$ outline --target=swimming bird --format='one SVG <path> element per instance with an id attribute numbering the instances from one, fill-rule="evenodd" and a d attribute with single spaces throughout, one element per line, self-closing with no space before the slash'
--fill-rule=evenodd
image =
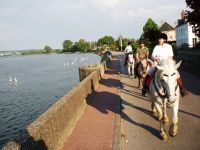
<path id="1" fill-rule="evenodd" d="M 14 81 L 16 84 L 17 82 L 17 80 L 15 76 Z"/>

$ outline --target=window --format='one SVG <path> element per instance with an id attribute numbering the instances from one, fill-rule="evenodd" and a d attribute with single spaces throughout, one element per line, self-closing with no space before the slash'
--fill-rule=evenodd
<path id="1" fill-rule="evenodd" d="M 194 47 L 197 43 L 197 38 L 193 38 L 193 45 Z"/>

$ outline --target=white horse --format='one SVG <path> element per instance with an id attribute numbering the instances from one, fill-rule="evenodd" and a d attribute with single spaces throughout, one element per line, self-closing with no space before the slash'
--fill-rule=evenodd
<path id="1" fill-rule="evenodd" d="M 169 59 L 162 61 L 158 67 L 157 65 L 158 70 L 155 75 L 153 80 L 151 81 L 149 89 L 150 97 L 152 101 L 152 109 L 153 115 L 157 117 L 160 122 L 160 136 L 162 140 L 166 140 L 169 138 L 168 137 L 164 128 L 164 124 L 167 124 L 169 121 L 166 111 L 166 107 L 169 106 L 173 111 L 172 125 L 170 127 L 169 134 L 173 137 L 177 135 L 178 125 L 178 112 L 179 106 L 180 94 L 179 87 L 177 83 L 177 80 L 180 76 L 178 71 L 176 70 L 180 67 L 181 61 L 180 62 L 176 64 L 172 59 Z"/>
<path id="2" fill-rule="evenodd" d="M 135 63 L 134 56 L 131 52 L 129 55 L 128 53 L 128 60 L 127 64 L 128 70 L 128 75 L 129 77 L 134 75 L 134 69 Z"/>

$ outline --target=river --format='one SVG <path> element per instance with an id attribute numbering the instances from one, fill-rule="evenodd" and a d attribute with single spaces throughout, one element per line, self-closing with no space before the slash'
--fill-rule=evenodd
<path id="1" fill-rule="evenodd" d="M 7 142 L 23 132 L 26 127 L 49 108 L 53 104 L 61 97 L 65 94 L 76 85 L 79 81 L 79 77 L 78 68 L 83 65 L 100 62 L 100 57 L 94 54 L 53 54 L 51 55 L 36 55 L 22 56 L 4 57 L 0 57 L 0 148 Z"/>

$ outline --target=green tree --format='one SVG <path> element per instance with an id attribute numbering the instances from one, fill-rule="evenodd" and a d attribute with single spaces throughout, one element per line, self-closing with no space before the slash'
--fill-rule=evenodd
<path id="1" fill-rule="evenodd" d="M 63 43 L 63 52 L 66 52 L 71 50 L 73 43 L 73 42 L 69 40 L 65 40 Z"/>
<path id="2" fill-rule="evenodd" d="M 158 26 L 151 18 L 149 18 L 143 28 L 143 33 L 141 37 L 142 38 L 146 41 L 148 47 L 149 45 L 150 49 L 154 47 L 156 44 L 159 37 L 160 33 Z"/>
<path id="3" fill-rule="evenodd" d="M 149 18 L 143 28 L 144 33 L 145 32 L 149 30 L 159 30 L 158 25 L 150 18 Z"/>
<path id="4" fill-rule="evenodd" d="M 188 11 L 188 22 L 193 25 L 193 29 L 195 30 L 193 30 L 198 37 L 200 37 L 200 1 L 198 0 L 186 0 L 187 7 L 188 6 L 191 10 L 192 11 Z"/>
<path id="5" fill-rule="evenodd" d="M 81 51 L 83 52 L 90 51 L 90 43 L 84 40 L 85 39 L 80 39 L 79 41 L 74 43 L 73 47 L 71 49 L 72 52 Z"/>
<path id="6" fill-rule="evenodd" d="M 50 46 L 46 46 L 45 45 L 44 50 L 46 54 L 51 53 L 53 52 L 52 48 Z"/>
<path id="7" fill-rule="evenodd" d="M 107 45 L 105 46 L 110 46 L 115 44 L 115 41 L 113 37 L 111 36 L 105 36 L 101 38 L 100 38 L 97 43 L 99 45 L 97 46 L 102 46 Z"/>

